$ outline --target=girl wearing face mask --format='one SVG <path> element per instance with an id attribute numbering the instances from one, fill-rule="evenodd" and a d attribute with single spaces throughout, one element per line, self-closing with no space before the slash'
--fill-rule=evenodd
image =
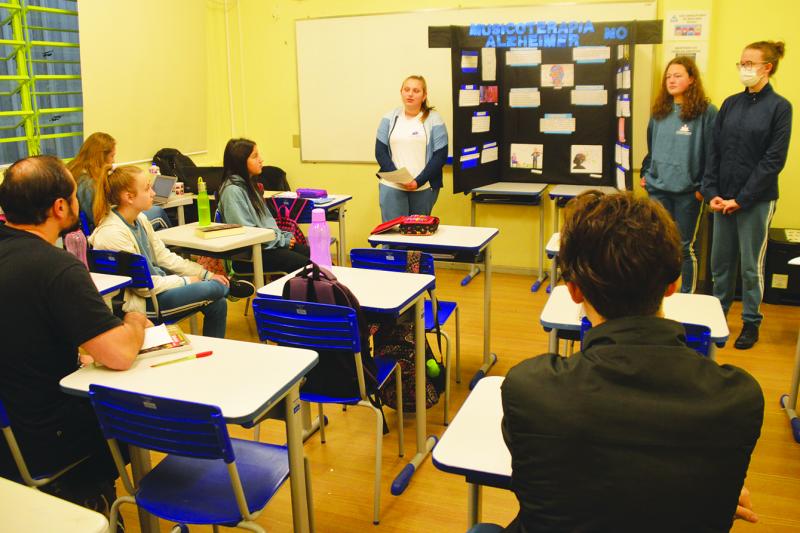
<path id="1" fill-rule="evenodd" d="M 428 102 L 426 81 L 423 77 L 414 75 L 405 79 L 401 87 L 400 94 L 403 105 L 386 114 L 381 120 L 377 133 L 375 149 L 375 156 L 382 172 L 392 171 L 405 167 L 414 178 L 410 183 L 398 184 L 381 179 L 379 186 L 380 207 L 383 222 L 402 216 L 413 214 L 429 215 L 443 185 L 442 168 L 446 162 L 448 149 L 448 134 L 443 120 Z"/>
<path id="2" fill-rule="evenodd" d="M 744 91 L 726 98 L 720 109 L 715 128 L 711 154 L 711 163 L 703 179 L 702 193 L 714 215 L 714 227 L 711 266 L 714 282 L 714 295 L 719 298 L 726 314 L 730 307 L 736 283 L 737 259 L 739 255 L 742 276 L 743 328 L 735 343 L 736 349 L 749 349 L 757 342 L 759 327 L 763 317 L 759 310 L 764 288 L 764 261 L 769 227 L 778 195 L 778 175 L 785 165 L 790 140 L 792 113 L 791 104 L 773 90 L 770 79 L 777 72 L 779 61 L 785 54 L 784 42 L 760 41 L 748 45 L 743 51 L 737 67 Z"/>
<path id="3" fill-rule="evenodd" d="M 688 57 L 676 57 L 669 62 L 665 71 L 660 90 L 652 109 L 652 117 L 648 126 L 648 153 L 642 164 L 641 180 L 649 195 L 663 205 L 675 221 L 681 236 L 683 255 L 681 292 L 688 293 L 694 292 L 697 280 L 697 259 L 695 246 L 702 210 L 702 197 L 699 192 L 708 157 L 717 109 L 709 101 L 704 92 L 698 69 L 694 61 Z"/>

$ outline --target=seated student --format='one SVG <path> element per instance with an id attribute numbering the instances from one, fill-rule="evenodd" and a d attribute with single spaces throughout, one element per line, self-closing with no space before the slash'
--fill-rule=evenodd
<path id="1" fill-rule="evenodd" d="M 223 183 L 219 190 L 218 209 L 225 223 L 235 223 L 248 226 L 275 230 L 276 239 L 263 245 L 262 251 L 263 263 L 268 269 L 290 272 L 300 268 L 308 263 L 310 252 L 308 246 L 295 243 L 292 233 L 280 230 L 275 220 L 268 210 L 256 184 L 256 178 L 261 174 L 263 163 L 256 145 L 253 141 L 245 139 L 231 139 L 226 146 L 223 159 Z"/>
<path id="2" fill-rule="evenodd" d="M 147 258 L 161 315 L 167 317 L 185 312 L 187 306 L 203 301 L 202 312 L 205 316 L 202 335 L 223 338 L 226 330 L 227 304 L 225 300 L 229 293 L 229 283 L 232 295 L 238 298 L 251 296 L 254 292 L 253 284 L 243 281 L 235 281 L 231 284 L 226 277 L 208 272 L 201 266 L 170 251 L 153 230 L 150 221 L 141 213 L 152 206 L 154 194 L 147 173 L 135 166 L 122 166 L 114 170 L 107 178 L 100 213 L 104 213 L 89 240 L 95 249 L 122 251 L 142 255 Z M 142 294 L 142 289 L 126 289 L 123 310 L 145 312 L 150 316 L 156 316 L 151 301 Z"/>
<path id="3" fill-rule="evenodd" d="M 77 155 L 67 166 L 75 178 L 78 184 L 77 196 L 81 212 L 85 215 L 91 230 L 102 216 L 103 202 L 95 202 L 97 188 L 102 186 L 104 179 L 111 170 L 115 161 L 116 151 L 116 140 L 110 135 L 103 132 L 95 132 L 86 138 Z M 144 212 L 156 229 L 163 229 L 170 226 L 169 217 L 161 206 L 154 206 Z"/>
<path id="4" fill-rule="evenodd" d="M 99 294 L 84 265 L 72 255 L 54 245 L 59 236 L 74 230 L 79 223 L 75 181 L 62 162 L 52 156 L 37 156 L 20 160 L 9 167 L 0 186 L 0 204 L 8 220 L 0 226 L 0 331 L 3 347 L 0 351 L 0 396 L 7 410 L 24 459 L 34 475 L 56 472 L 84 457 L 88 459 L 43 489 L 85 506 L 101 511 L 115 498 L 114 482 L 117 472 L 89 400 L 65 394 L 59 389 L 59 380 L 78 369 L 78 347 L 82 348 L 88 356 L 112 369 L 124 370 L 130 367 L 142 345 L 145 327 L 151 325 L 142 313 L 130 312 L 121 320 L 113 315 Z M 4 439 L 0 438 L 0 476 L 14 479 L 19 475 Z"/>
<path id="5" fill-rule="evenodd" d="M 502 387 L 503 433 L 512 457 L 512 486 L 520 505 L 519 514 L 506 531 L 670 531 L 729 531 L 740 495 L 748 506 L 743 484 L 752 452 L 760 433 L 764 407 L 762 391 L 752 376 L 735 366 L 718 364 L 685 346 L 682 324 L 663 318 L 662 299 L 678 290 L 681 270 L 681 240 L 674 223 L 660 203 L 626 194 L 603 195 L 591 191 L 569 202 L 562 231 L 559 259 L 571 298 L 582 305 L 593 326 L 585 335 L 582 350 L 568 358 L 549 353 L 523 361 L 509 371 Z M 754 521 L 752 511 L 743 507 L 738 514 Z"/>

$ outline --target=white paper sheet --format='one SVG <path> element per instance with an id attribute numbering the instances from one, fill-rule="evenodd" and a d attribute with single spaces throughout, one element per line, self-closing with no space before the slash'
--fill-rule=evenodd
<path id="1" fill-rule="evenodd" d="M 473 114 L 471 126 L 471 133 L 477 133 L 486 132 L 490 130 L 490 114 L 484 112 L 480 114 L 477 113 Z"/>
<path id="2" fill-rule="evenodd" d="M 480 102 L 480 90 L 476 87 L 473 89 L 460 89 L 459 94 L 459 107 L 467 107 L 478 106 Z"/>
<path id="3" fill-rule="evenodd" d="M 543 133 L 571 133 L 575 131 L 576 126 L 575 117 L 546 117 L 540 119 L 540 131 Z"/>
<path id="4" fill-rule="evenodd" d="M 573 48 L 573 61 L 580 63 L 602 63 L 611 58 L 611 49 L 607 46 L 580 46 Z"/>
<path id="5" fill-rule="evenodd" d="M 506 65 L 510 67 L 535 66 L 540 65 L 542 56 L 541 50 L 533 48 L 513 48 L 506 51 Z"/>
<path id="6" fill-rule="evenodd" d="M 477 53 L 469 52 L 462 52 L 461 61 L 461 67 L 462 71 L 467 72 L 476 72 L 478 65 L 478 58 Z"/>
<path id="7" fill-rule="evenodd" d="M 414 179 L 409 172 L 405 167 L 404 167 L 397 170 L 388 172 L 379 172 L 377 173 L 379 177 L 387 181 L 392 183 L 405 184 L 410 182 Z"/>
<path id="8" fill-rule="evenodd" d="M 571 91 L 571 101 L 572 105 L 583 106 L 603 106 L 608 104 L 608 93 L 601 85 L 599 88 L 595 86 L 576 86 L 575 89 Z"/>
<path id="9" fill-rule="evenodd" d="M 147 349 L 168 344 L 172 342 L 172 338 L 167 329 L 167 324 L 161 324 L 161 325 L 149 327 L 144 330 L 144 341 L 141 350 Z"/>
<path id="10" fill-rule="evenodd" d="M 621 191 L 625 191 L 626 187 L 625 172 L 621 168 L 617 167 L 616 170 L 616 185 L 617 189 Z"/>
<path id="11" fill-rule="evenodd" d="M 487 81 L 492 81 L 496 79 L 496 48 L 481 48 L 481 64 L 482 80 Z"/>
<path id="12" fill-rule="evenodd" d="M 538 88 L 511 88 L 509 95 L 509 107 L 516 108 L 522 108 L 539 107 L 541 102 L 540 92 L 539 92 Z"/>
<path id="13" fill-rule="evenodd" d="M 481 164 L 492 162 L 498 160 L 498 147 L 496 142 L 484 144 L 481 153 Z"/>
<path id="14" fill-rule="evenodd" d="M 631 70 L 629 65 L 624 65 L 622 72 L 622 89 L 631 89 Z"/>

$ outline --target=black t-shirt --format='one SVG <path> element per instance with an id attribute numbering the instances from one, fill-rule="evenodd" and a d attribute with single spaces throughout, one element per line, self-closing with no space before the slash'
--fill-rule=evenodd
<path id="1" fill-rule="evenodd" d="M 0 397 L 6 406 L 18 439 L 31 441 L 35 438 L 42 444 L 55 435 L 61 437 L 71 429 L 97 423 L 85 400 L 60 392 L 58 381 L 78 368 L 78 346 L 102 333 L 120 325 L 121 320 L 113 315 L 97 291 L 85 266 L 73 256 L 35 235 L 0 224 L 0 337 L 2 344 L 0 355 Z"/>

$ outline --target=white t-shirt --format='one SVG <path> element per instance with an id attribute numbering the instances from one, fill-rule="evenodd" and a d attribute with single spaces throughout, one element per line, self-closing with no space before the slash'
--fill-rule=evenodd
<path id="1" fill-rule="evenodd" d="M 425 167 L 426 161 L 427 136 L 421 118 L 421 111 L 417 116 L 409 118 L 404 113 L 399 116 L 394 128 L 390 134 L 389 144 L 393 162 L 398 169 L 405 167 L 411 175 L 415 177 L 419 175 Z M 389 182 L 381 179 L 382 184 L 401 190 L 406 190 L 402 185 Z M 428 182 L 421 186 L 416 190 L 424 190 L 430 188 L 430 183 Z"/>

